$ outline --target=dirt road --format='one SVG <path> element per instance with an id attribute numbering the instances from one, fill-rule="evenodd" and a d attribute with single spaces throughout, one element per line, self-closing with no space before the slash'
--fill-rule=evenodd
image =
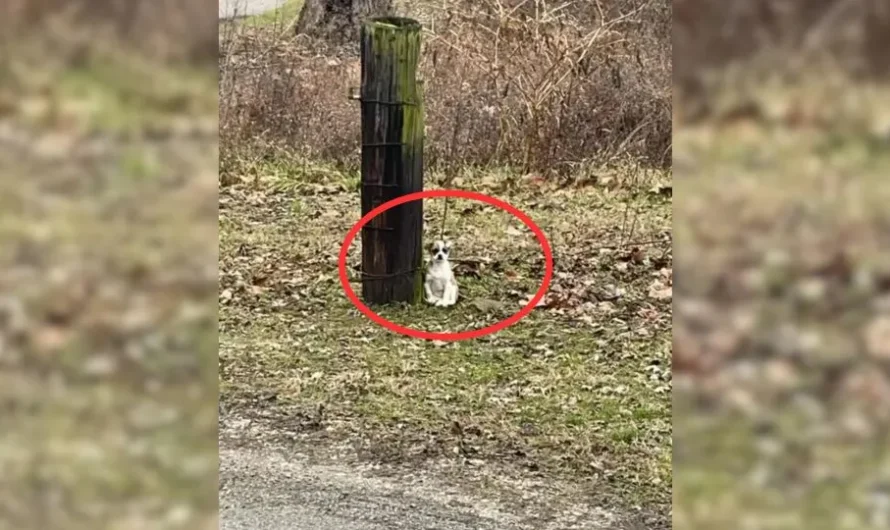
<path id="1" fill-rule="evenodd" d="M 479 488 L 472 490 L 464 483 L 432 470 L 397 471 L 346 461 L 351 459 L 321 461 L 296 447 L 265 444 L 249 437 L 247 442 L 234 442 L 224 434 L 220 440 L 219 498 L 220 530 L 558 530 L 613 530 L 625 527 L 612 512 L 585 504 L 584 499 L 567 499 L 567 495 L 531 482 L 516 483 L 511 491 L 494 488 L 481 495 Z"/>
<path id="2" fill-rule="evenodd" d="M 519 528 L 514 518 L 493 510 L 487 512 L 471 505 L 451 504 L 447 498 L 434 498 L 428 485 L 409 485 L 404 482 L 363 477 L 359 471 L 343 466 L 315 466 L 271 452 L 221 448 L 220 491 L 221 528 L 225 530 L 271 530 L 275 529 L 308 530 L 355 530 L 414 529 L 477 530 L 503 528 Z"/>

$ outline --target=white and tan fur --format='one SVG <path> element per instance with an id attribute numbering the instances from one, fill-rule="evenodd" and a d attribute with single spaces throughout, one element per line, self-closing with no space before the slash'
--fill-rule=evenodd
<path id="1" fill-rule="evenodd" d="M 427 272 L 424 285 L 427 303 L 440 307 L 447 307 L 455 304 L 458 297 L 458 286 L 449 261 L 449 252 L 452 246 L 450 242 L 436 240 L 431 249 L 432 257 Z"/>

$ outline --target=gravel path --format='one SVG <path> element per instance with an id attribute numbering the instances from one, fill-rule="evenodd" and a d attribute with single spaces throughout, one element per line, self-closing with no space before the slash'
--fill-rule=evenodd
<path id="1" fill-rule="evenodd" d="M 539 489 L 530 485 L 515 492 L 525 499 L 519 507 L 487 493 L 484 498 L 466 491 L 464 487 L 425 471 L 384 475 L 369 468 L 352 464 L 329 463 L 319 464 L 291 449 L 287 451 L 271 446 L 242 447 L 220 440 L 219 492 L 220 530 L 589 530 L 598 530 L 623 528 L 611 513 L 587 506 L 571 505 L 543 516 L 541 508 L 546 505 Z"/>
<path id="2" fill-rule="evenodd" d="M 280 455 L 250 450 L 228 450 L 220 449 L 220 530 L 399 530 L 403 529 L 484 530 L 516 527 L 498 513 L 482 515 L 470 506 L 451 506 L 442 499 L 430 498 L 429 492 L 421 485 L 415 490 L 386 480 L 364 477 L 357 470 L 336 466 L 315 466 L 287 459 Z"/>

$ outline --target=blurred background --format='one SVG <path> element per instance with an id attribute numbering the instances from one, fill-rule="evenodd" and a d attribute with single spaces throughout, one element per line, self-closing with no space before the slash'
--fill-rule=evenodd
<path id="1" fill-rule="evenodd" d="M 0 528 L 216 528 L 216 434 L 216 182 L 218 141 L 215 1 L 7 0 L 0 9 L 0 410 Z"/>
<path id="2" fill-rule="evenodd" d="M 890 5 L 882 1 L 808 0 L 765 1 L 676 0 L 674 4 L 673 51 L 674 63 L 673 159 L 678 190 L 674 209 L 678 295 L 674 303 L 673 398 L 674 459 L 673 520 L 675 528 L 857 529 L 890 528 L 890 444 L 890 239 L 890 88 L 887 84 Z"/>

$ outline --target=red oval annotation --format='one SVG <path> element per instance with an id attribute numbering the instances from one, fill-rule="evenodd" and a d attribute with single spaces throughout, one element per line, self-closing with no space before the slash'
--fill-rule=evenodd
<path id="1" fill-rule="evenodd" d="M 553 257 L 549 242 L 541 229 L 524 213 L 510 204 L 491 196 L 479 193 L 461 190 L 427 190 L 404 195 L 380 205 L 361 218 L 348 232 L 341 246 L 338 265 L 340 280 L 347 297 L 360 311 L 374 322 L 391 331 L 415 338 L 428 340 L 455 341 L 474 339 L 500 331 L 517 323 L 531 312 L 547 293 L 553 274 Z M 347 272 L 346 261 L 349 248 L 361 229 L 374 218 L 384 212 L 399 205 L 426 198 L 458 198 L 481 201 L 506 211 L 518 218 L 534 233 L 541 247 L 545 260 L 545 270 L 541 285 L 529 302 L 513 315 L 496 323 L 483 328 L 461 332 L 434 332 L 405 327 L 388 320 L 377 314 L 360 300 L 350 285 Z"/>

